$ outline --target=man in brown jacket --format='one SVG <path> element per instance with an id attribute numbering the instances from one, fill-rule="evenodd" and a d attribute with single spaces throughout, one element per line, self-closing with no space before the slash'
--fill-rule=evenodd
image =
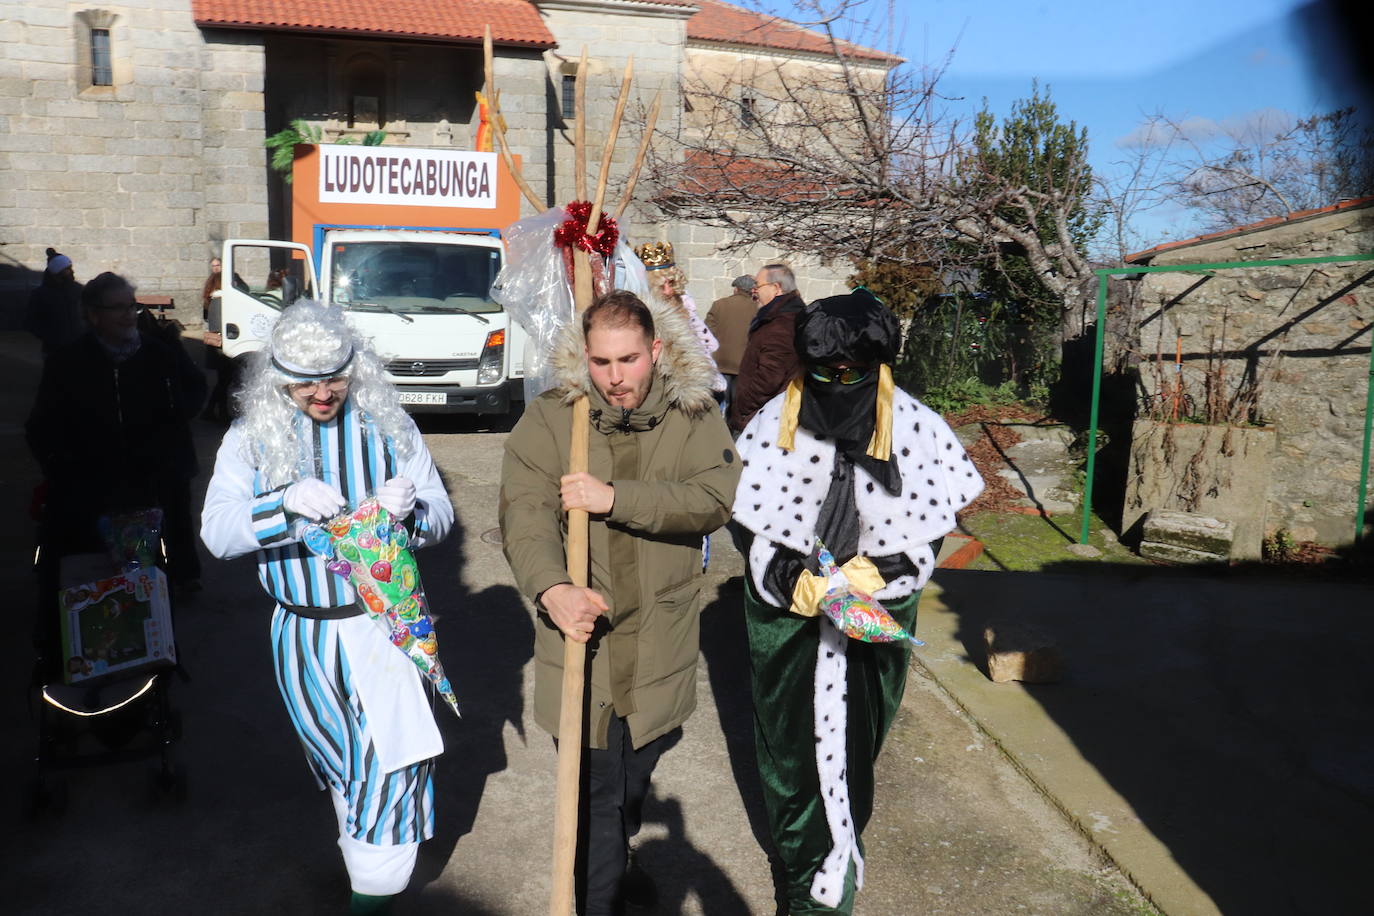
<path id="1" fill-rule="evenodd" d="M 758 305 L 751 295 L 755 285 L 755 278 L 745 274 L 732 281 L 732 294 L 714 301 L 705 318 L 705 323 L 720 345 L 713 355 L 719 371 L 727 381 L 723 405 L 727 414 L 733 398 L 736 381 L 748 337 L 750 325 L 757 312 Z"/>
<path id="2" fill-rule="evenodd" d="M 748 341 L 741 362 L 728 418 L 730 431 L 737 436 L 761 407 L 784 389 L 800 369 L 793 338 L 796 319 L 804 307 L 792 270 L 786 264 L 766 264 L 757 274 L 753 294 L 760 307 L 750 326 Z"/>
<path id="3" fill-rule="evenodd" d="M 505 552 L 520 589 L 537 607 L 534 714 L 537 724 L 558 738 L 564 638 L 588 643 L 589 687 L 587 814 L 579 844 L 588 864 L 579 886 L 586 916 L 620 913 L 629 839 L 638 831 L 641 808 L 657 758 L 679 738 L 681 725 L 694 709 L 702 578 L 701 539 L 727 521 L 740 471 L 737 454 L 712 397 L 713 368 L 681 310 L 665 307 L 651 312 L 633 293 L 615 292 L 599 298 L 564 335 L 551 360 L 561 386 L 532 400 L 505 445 L 499 512 Z M 564 512 L 573 507 L 590 512 L 590 589 L 573 586 L 565 569 Z M 590 399 L 591 427 L 587 473 L 568 474 L 572 402 L 583 393 Z"/>

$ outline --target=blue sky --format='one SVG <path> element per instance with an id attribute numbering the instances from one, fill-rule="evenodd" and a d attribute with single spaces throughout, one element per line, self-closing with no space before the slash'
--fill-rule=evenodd
<path id="1" fill-rule="evenodd" d="M 896 27 L 890 40 L 863 42 L 897 52 L 914 64 L 938 65 L 952 47 L 955 55 L 940 85 L 955 112 L 971 116 L 985 97 L 994 113 L 1005 116 L 1014 100 L 1029 96 L 1033 78 L 1048 86 L 1062 116 L 1088 128 L 1092 163 L 1098 172 L 1112 172 L 1130 153 L 1122 144 L 1155 112 L 1202 127 L 1238 125 L 1264 117 L 1268 121 L 1329 111 L 1355 102 L 1349 83 L 1325 52 L 1324 39 L 1313 35 L 1318 5 L 1304 0 L 1156 0 L 1130 4 L 1100 0 L 895 0 Z M 1136 228 L 1150 244 L 1194 233 L 1184 214 L 1166 207 L 1139 218 Z M 886 0 L 872 0 L 880 10 Z"/>

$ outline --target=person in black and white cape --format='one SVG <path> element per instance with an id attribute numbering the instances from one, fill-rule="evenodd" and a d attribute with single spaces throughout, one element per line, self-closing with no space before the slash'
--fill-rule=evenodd
<path id="1" fill-rule="evenodd" d="M 202 515 L 202 539 L 218 558 L 256 554 L 260 581 L 276 604 L 270 627 L 278 685 L 313 772 L 332 797 L 339 824 L 339 843 L 353 890 L 350 913 L 382 913 L 409 882 L 420 842 L 434 833 L 433 765 L 443 746 L 418 669 L 358 607 L 351 584 L 333 573 L 300 540 L 306 522 L 327 519 L 373 495 L 394 518 L 404 520 L 415 548 L 441 541 L 453 523 L 453 507 L 420 434 L 383 375 L 381 360 L 358 339 L 339 309 L 305 299 L 286 309 L 272 330 L 269 348 L 254 355 L 239 396 L 240 415 L 223 438 Z"/>
<path id="2" fill-rule="evenodd" d="M 917 599 L 934 566 L 938 541 L 955 526 L 955 514 L 983 489 L 982 479 L 943 419 L 892 383 L 891 366 L 899 347 L 897 318 L 866 289 L 816 301 L 798 316 L 795 337 L 803 372 L 754 416 L 736 442 L 744 465 L 733 508 L 747 557 L 745 604 L 750 650 L 758 760 L 771 830 L 786 872 L 789 914 L 852 913 L 854 892 L 863 882 L 862 832 L 873 810 L 874 763 L 903 694 L 910 644 L 848 640 L 818 609 L 827 581 L 817 572 L 816 542 L 822 540 L 852 585 L 876 597 L 907 631 L 914 633 Z"/>

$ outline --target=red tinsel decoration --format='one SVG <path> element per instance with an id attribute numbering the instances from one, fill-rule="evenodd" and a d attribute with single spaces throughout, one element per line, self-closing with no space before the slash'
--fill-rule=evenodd
<path id="1" fill-rule="evenodd" d="M 603 213 L 599 219 L 598 232 L 594 235 L 588 235 L 586 231 L 591 211 L 592 203 L 585 201 L 572 201 L 565 207 L 570 217 L 554 230 L 554 241 L 557 246 L 565 248 L 577 247 L 590 253 L 598 253 L 605 257 L 612 257 L 618 238 L 618 227 L 613 217 Z"/>

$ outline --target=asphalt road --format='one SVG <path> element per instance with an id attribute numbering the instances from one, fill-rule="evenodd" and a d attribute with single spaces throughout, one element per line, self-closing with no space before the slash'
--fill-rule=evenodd
<path id="1" fill-rule="evenodd" d="M 32 529 L 25 512 L 37 472 L 23 445 L 22 428 L 39 367 L 36 348 L 22 334 L 0 333 L 0 513 L 0 554 L 10 574 L 14 628 L 0 646 L 0 808 L 5 820 L 0 912 L 26 915 L 344 913 L 348 894 L 327 800 L 315 790 L 273 684 L 268 646 L 269 607 L 249 561 L 206 561 L 205 592 L 178 605 L 177 639 L 190 682 L 170 682 L 184 728 L 174 754 L 188 781 L 184 802 L 156 791 L 152 759 L 64 771 L 66 809 L 31 811 L 36 733 L 26 616 L 32 605 Z M 547 909 L 555 755 L 550 739 L 527 720 L 532 688 L 530 614 L 514 589 L 494 529 L 503 432 L 499 423 L 430 417 L 421 423 L 457 508 L 458 526 L 445 544 L 421 553 L 420 564 L 431 602 L 443 615 L 438 627 L 442 657 L 460 695 L 464 717 L 436 709 L 447 747 L 438 775 L 438 835 L 424 846 L 412 885 L 395 907 L 396 914 L 539 914 Z M 880 762 L 877 812 L 867 832 L 867 884 L 858 899 L 859 914 L 1121 914 L 1153 912 L 933 683 L 914 668 L 903 709 Z M 639 844 L 641 862 L 659 882 L 660 914 L 774 914 L 776 910 L 753 752 L 738 581 L 740 558 L 719 535 L 704 615 L 698 711 L 660 765 Z M 197 422 L 196 437 L 207 475 L 222 428 Z"/>

